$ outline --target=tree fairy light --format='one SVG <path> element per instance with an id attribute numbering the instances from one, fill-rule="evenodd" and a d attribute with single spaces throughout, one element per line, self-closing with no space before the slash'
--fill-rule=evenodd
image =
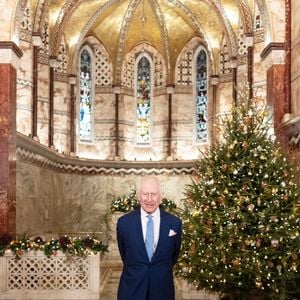
<path id="1" fill-rule="evenodd" d="M 224 119 L 224 138 L 217 146 L 204 153 L 197 165 L 198 179 L 187 186 L 186 193 L 188 200 L 184 202 L 184 209 L 182 214 L 183 224 L 183 233 L 182 251 L 176 273 L 199 288 L 224 293 L 231 293 L 238 299 L 248 299 L 251 290 L 263 291 L 269 299 L 284 300 L 287 294 L 292 295 L 296 288 L 297 284 L 290 284 L 296 280 L 300 287 L 298 258 L 300 257 L 299 230 L 300 221 L 295 209 L 300 200 L 300 186 L 296 183 L 293 166 L 298 166 L 269 136 L 264 113 L 252 104 L 246 93 L 233 108 L 232 116 Z M 189 267 L 190 272 L 181 272 L 180 269 Z M 191 241 L 194 248 L 191 252 Z"/>

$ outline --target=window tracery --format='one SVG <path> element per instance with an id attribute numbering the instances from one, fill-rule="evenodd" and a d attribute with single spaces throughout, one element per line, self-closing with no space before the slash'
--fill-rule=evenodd
<path id="1" fill-rule="evenodd" d="M 137 145 L 150 145 L 151 131 L 150 133 L 151 125 L 151 83 L 152 79 L 151 72 L 151 67 L 149 59 L 145 56 L 143 56 L 138 60 L 137 67 L 136 94 L 136 100 L 137 105 L 136 112 L 136 141 Z"/>
<path id="2" fill-rule="evenodd" d="M 80 104 L 79 125 L 79 129 L 80 141 L 92 141 L 92 83 L 93 85 L 92 78 L 92 57 L 87 49 L 83 49 L 80 56 Z"/>
<path id="3" fill-rule="evenodd" d="M 196 143 L 205 143 L 208 141 L 207 118 L 207 112 L 208 104 L 207 97 L 208 99 L 207 76 L 207 54 L 204 49 L 200 49 L 200 50 L 197 56 L 196 63 L 196 70 L 195 74 L 196 78 Z"/>

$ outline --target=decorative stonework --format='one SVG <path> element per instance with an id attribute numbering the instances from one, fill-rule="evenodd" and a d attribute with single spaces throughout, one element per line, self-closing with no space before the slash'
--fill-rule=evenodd
<path id="1" fill-rule="evenodd" d="M 113 88 L 110 86 L 97 86 L 96 84 L 95 89 L 95 94 L 112 94 L 113 92 Z"/>
<path id="2" fill-rule="evenodd" d="M 0 299 L 23 299 L 25 292 L 27 299 L 84 299 L 99 299 L 100 263 L 100 259 L 99 254 L 96 255 L 92 254 L 85 257 L 68 257 L 59 250 L 55 257 L 48 257 L 40 251 L 30 251 L 22 255 L 20 259 L 16 260 L 12 252 L 0 257 L 0 276 L 1 280 L 0 285 Z"/>
<path id="3" fill-rule="evenodd" d="M 102 45 L 98 44 L 94 46 L 95 58 L 95 84 L 101 86 L 111 86 L 112 84 L 112 65 L 110 61 L 109 56 L 105 49 Z"/>
<path id="4" fill-rule="evenodd" d="M 224 22 L 225 28 L 226 26 L 227 33 L 229 37 L 231 50 L 231 55 L 233 56 L 237 56 L 238 54 L 238 46 L 236 41 L 235 34 L 232 27 L 224 8 L 220 0 L 213 0 L 212 3 L 220 13 Z"/>
<path id="5" fill-rule="evenodd" d="M 38 63 L 45 65 L 49 65 L 49 56 L 47 54 L 43 53 L 38 53 Z"/>
<path id="6" fill-rule="evenodd" d="M 62 36 L 62 40 L 58 51 L 57 61 L 57 65 L 54 69 L 55 72 L 62 73 L 67 73 L 68 62 L 68 58 L 67 53 L 65 41 L 63 37 Z"/>
<path id="7" fill-rule="evenodd" d="M 246 0 L 241 0 L 239 1 L 240 5 L 241 11 L 243 18 L 243 22 L 245 25 L 245 32 L 250 33 L 253 31 L 253 23 L 252 16 L 248 1 Z"/>
<path id="8" fill-rule="evenodd" d="M 47 20 L 44 20 L 41 33 L 42 45 L 39 49 L 39 53 L 48 55 L 49 53 L 49 25 Z"/>
<path id="9" fill-rule="evenodd" d="M 228 82 L 232 81 L 232 74 L 230 73 L 228 74 L 221 74 L 219 78 L 219 82 L 222 83 Z"/>
<path id="10" fill-rule="evenodd" d="M 161 55 L 154 55 L 153 63 L 154 67 L 154 86 L 157 87 L 162 87 L 166 85 L 166 77 L 165 79 L 166 73 L 165 75 L 163 61 Z"/>
<path id="11" fill-rule="evenodd" d="M 164 51 L 166 59 L 167 77 L 167 81 L 171 82 L 170 77 L 171 70 L 170 61 L 170 47 L 169 43 L 168 32 L 163 13 L 161 8 L 157 1 L 158 0 L 153 0 L 149 2 L 159 25 L 160 30 L 164 48 Z"/>
<path id="12" fill-rule="evenodd" d="M 226 42 L 225 38 L 224 40 L 223 38 L 223 43 L 220 54 L 220 74 L 226 74 L 231 73 L 230 62 L 230 56 Z"/>
<path id="13" fill-rule="evenodd" d="M 116 66 L 115 74 L 114 78 L 114 82 L 120 82 L 121 77 L 122 63 L 123 54 L 125 39 L 131 21 L 133 17 L 137 7 L 140 1 L 138 0 L 131 0 L 124 15 L 124 16 L 119 36 L 118 44 L 117 49 L 115 66 Z"/>
<path id="14" fill-rule="evenodd" d="M 129 55 L 128 54 L 123 65 L 122 77 L 121 82 L 122 82 L 122 86 L 126 88 L 131 89 L 133 90 L 134 86 L 134 73 L 135 61 L 134 56 L 131 52 Z"/>
<path id="15" fill-rule="evenodd" d="M 254 43 L 260 43 L 264 42 L 264 33 L 265 35 L 263 28 L 262 30 L 256 31 L 254 35 Z"/>
<path id="16" fill-rule="evenodd" d="M 134 175 L 153 174 L 157 175 L 162 174 L 172 174 L 176 175 L 183 174 L 193 174 L 196 170 L 195 161 L 149 161 L 145 162 L 129 161 L 111 161 L 89 160 L 85 160 L 69 157 L 55 152 L 24 136 L 19 134 L 17 137 L 17 159 L 23 161 L 59 172 L 66 173 L 82 174 L 125 175 Z"/>
<path id="17" fill-rule="evenodd" d="M 244 30 L 242 24 L 239 28 L 238 35 L 238 54 L 239 56 L 243 56 L 247 55 L 247 47 L 245 43 L 245 35 Z"/>
<path id="18" fill-rule="evenodd" d="M 75 47 L 72 63 L 72 68 L 71 73 L 76 74 L 77 74 L 78 65 L 79 57 L 80 50 L 83 43 L 83 40 L 86 38 L 87 34 L 91 27 L 103 12 L 105 12 L 108 8 L 112 6 L 117 2 L 120 0 L 111 0 L 109 1 L 108 1 L 103 5 L 98 8 L 94 14 L 92 14 L 90 18 L 86 23 L 84 27 L 81 32 L 81 34 Z"/>
<path id="19" fill-rule="evenodd" d="M 66 73 L 55 72 L 54 75 L 54 81 L 62 82 L 64 83 L 68 83 L 69 81 L 69 75 Z"/>
<path id="20" fill-rule="evenodd" d="M 291 49 L 294 49 L 299 43 L 300 45 L 300 34 L 292 40 L 291 45 Z"/>
<path id="21" fill-rule="evenodd" d="M 2 64 L 10 64 L 16 69 L 18 68 L 19 60 L 22 56 L 23 54 L 19 47 L 14 43 L 12 42 L 0 42 L 0 60 Z"/>
<path id="22" fill-rule="evenodd" d="M 193 38 L 183 49 L 180 54 L 176 64 L 175 79 L 176 84 L 179 85 L 192 85 L 193 81 L 192 80 L 192 72 L 193 68 L 192 64 L 193 60 L 193 56 L 196 50 L 201 44 L 201 42 L 202 42 L 200 38 Z"/>
<path id="23" fill-rule="evenodd" d="M 191 85 L 177 85 L 179 86 L 175 86 L 174 90 L 174 94 L 192 94 L 193 92 L 193 86 Z"/>
<path id="24" fill-rule="evenodd" d="M 261 58 L 263 59 L 267 70 L 272 66 L 276 64 L 285 64 L 285 54 L 284 43 L 271 43 L 265 47 L 261 54 Z"/>
<path id="25" fill-rule="evenodd" d="M 40 28 L 42 17 L 45 10 L 46 1 L 47 2 L 49 1 L 47 0 L 40 0 L 38 3 L 36 11 L 36 13 L 34 25 L 34 32 L 38 32 Z"/>
<path id="26" fill-rule="evenodd" d="M 300 116 L 295 117 L 285 116 L 284 118 L 289 120 L 287 120 L 282 124 L 283 130 L 287 136 L 289 142 L 289 146 L 293 149 L 300 149 Z"/>
<path id="27" fill-rule="evenodd" d="M 69 18 L 71 14 L 76 8 L 80 1 L 76 0 L 67 0 L 69 1 L 64 1 L 64 6 L 62 7 L 56 20 L 56 22 L 53 28 L 51 36 L 50 47 L 49 51 L 50 55 L 54 56 L 58 54 L 57 53 L 60 43 L 63 32 L 62 33 L 65 24 Z"/>

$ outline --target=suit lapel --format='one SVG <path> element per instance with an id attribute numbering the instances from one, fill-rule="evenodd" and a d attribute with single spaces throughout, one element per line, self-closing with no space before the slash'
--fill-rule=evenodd
<path id="1" fill-rule="evenodd" d="M 146 257 L 144 258 L 148 260 L 148 258 L 144 241 L 142 229 L 141 218 L 140 209 L 137 209 L 133 219 L 133 228 L 135 228 L 134 233 L 135 243 L 136 241 L 137 246 L 137 250 L 138 250 Z"/>
<path id="2" fill-rule="evenodd" d="M 159 238 L 156 250 L 154 253 L 152 260 L 153 261 L 159 254 L 162 249 L 164 249 L 164 245 L 165 239 L 168 235 L 168 232 L 169 228 L 165 218 L 166 214 L 163 210 L 160 210 L 160 225 Z"/>

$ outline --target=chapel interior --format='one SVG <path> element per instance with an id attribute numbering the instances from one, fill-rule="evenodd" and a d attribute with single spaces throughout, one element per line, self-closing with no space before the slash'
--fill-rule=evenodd
<path id="1" fill-rule="evenodd" d="M 135 189 L 136 177 L 149 174 L 157 175 L 161 180 L 165 197 L 173 200 L 180 206 L 184 200 L 185 187 L 196 176 L 197 162 L 202 154 L 222 137 L 222 117 L 228 114 L 245 90 L 269 111 L 275 138 L 286 149 L 299 158 L 300 134 L 300 23 L 299 18 L 300 4 L 297 0 L 56 0 L 2 0 L 0 15 L 0 203 L 0 233 L 8 232 L 33 236 L 97 234 L 106 242 L 110 241 L 104 229 L 105 215 L 115 197 L 128 194 Z"/>

